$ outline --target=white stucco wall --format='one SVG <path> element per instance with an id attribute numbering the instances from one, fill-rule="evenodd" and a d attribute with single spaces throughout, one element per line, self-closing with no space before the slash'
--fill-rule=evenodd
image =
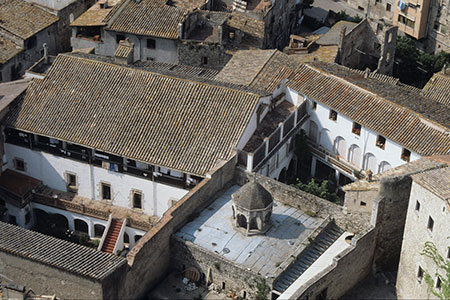
<path id="1" fill-rule="evenodd" d="M 378 134 L 371 130 L 362 126 L 360 135 L 352 134 L 353 120 L 338 112 L 337 121 L 329 120 L 330 111 L 329 107 L 318 102 L 315 110 L 312 109 L 311 101 L 309 98 L 308 105 L 308 113 L 310 117 L 308 121 L 302 127 L 309 136 L 309 128 L 311 121 L 315 122 L 318 127 L 316 141 L 318 143 L 326 141 L 331 149 L 335 149 L 335 142 L 337 137 L 342 137 L 346 144 L 343 159 L 349 160 L 349 149 L 355 143 L 361 150 L 361 156 L 357 167 L 365 169 L 364 159 L 368 153 L 372 153 L 376 158 L 376 169 L 374 173 L 379 173 L 381 162 L 387 162 L 393 168 L 406 163 L 401 157 L 403 147 L 384 136 L 386 141 L 384 150 L 376 146 Z M 410 162 L 420 158 L 420 155 L 408 149 L 411 151 Z M 330 138 L 324 138 L 324 130 L 328 130 L 327 134 Z M 297 97 L 294 91 L 290 90 L 291 97 Z"/>
<path id="2" fill-rule="evenodd" d="M 13 160 L 15 157 L 23 159 L 26 165 L 26 170 L 22 173 L 40 180 L 46 185 L 52 188 L 64 191 L 66 190 L 66 171 L 77 175 L 78 195 L 95 200 L 107 201 L 101 199 L 101 183 L 111 184 L 112 204 L 127 208 L 132 208 L 132 190 L 137 190 L 142 192 L 142 203 L 143 211 L 147 214 L 161 216 L 170 206 L 171 200 L 180 200 L 188 191 L 183 189 L 122 173 L 111 171 L 85 163 L 56 156 L 45 152 L 37 151 L 6 143 L 5 144 L 5 150 L 6 164 L 3 168 L 8 168 L 14 170 Z"/>
<path id="3" fill-rule="evenodd" d="M 435 299 L 437 298 L 428 292 L 428 287 L 424 279 L 417 278 L 419 266 L 430 273 L 430 274 L 436 286 L 436 272 L 445 277 L 445 272 L 441 269 L 437 268 L 435 263 L 431 259 L 420 254 L 426 241 L 430 241 L 435 244 L 441 256 L 448 261 L 450 260 L 449 256 L 450 238 L 450 215 L 448 207 L 443 199 L 438 197 L 425 188 L 413 181 L 409 202 L 402 247 L 397 280 L 397 295 L 399 299 Z M 429 217 L 434 220 L 433 230 L 427 228 Z M 420 208 L 417 211 L 416 206 L 417 200 L 420 204 Z"/>

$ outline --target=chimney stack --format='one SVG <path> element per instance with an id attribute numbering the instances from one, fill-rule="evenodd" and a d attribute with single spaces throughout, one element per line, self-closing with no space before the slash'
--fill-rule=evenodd
<path id="1" fill-rule="evenodd" d="M 127 37 L 126 39 L 119 42 L 119 45 L 114 55 L 115 57 L 115 61 L 116 63 L 125 64 L 133 64 L 134 62 L 134 43 L 131 43 Z"/>

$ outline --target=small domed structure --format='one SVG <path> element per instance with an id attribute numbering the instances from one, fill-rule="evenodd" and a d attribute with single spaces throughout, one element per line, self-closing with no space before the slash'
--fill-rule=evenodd
<path id="1" fill-rule="evenodd" d="M 233 202 L 232 206 L 233 210 L 233 223 L 236 229 L 239 230 L 247 235 L 260 234 L 264 233 L 272 226 L 271 218 L 273 206 L 273 199 L 271 194 L 261 185 L 255 182 L 248 182 L 232 195 Z"/>

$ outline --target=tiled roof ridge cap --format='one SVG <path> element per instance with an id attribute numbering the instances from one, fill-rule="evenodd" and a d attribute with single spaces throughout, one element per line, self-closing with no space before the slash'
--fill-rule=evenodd
<path id="1" fill-rule="evenodd" d="M 120 65 L 107 62 L 88 58 L 70 55 L 70 53 L 62 53 L 57 56 L 62 56 L 75 58 L 81 61 L 87 60 L 93 62 L 111 66 L 117 68 L 122 68 L 142 73 L 148 73 L 157 76 L 169 78 L 174 80 L 178 80 L 212 87 L 235 91 L 236 92 L 253 96 L 261 97 L 261 95 L 249 91 L 245 91 L 224 86 L 201 82 L 193 80 L 186 79 L 159 73 L 132 67 L 124 65 Z M 219 80 L 218 83 L 222 83 Z"/>
<path id="2" fill-rule="evenodd" d="M 409 113 L 414 115 L 417 117 L 429 127 L 438 131 L 444 134 L 450 134 L 450 129 L 444 125 L 436 122 L 417 112 L 411 109 L 398 104 L 384 97 L 378 95 L 355 84 L 345 79 L 335 75 L 319 69 L 307 63 L 304 64 L 315 71 L 331 78 L 333 78 L 348 85 L 349 86 L 357 90 L 359 90 L 385 102 L 393 106 L 404 110 Z M 430 123 L 435 126 L 431 126 L 425 123 Z M 440 128 L 434 128 L 438 126 Z"/>

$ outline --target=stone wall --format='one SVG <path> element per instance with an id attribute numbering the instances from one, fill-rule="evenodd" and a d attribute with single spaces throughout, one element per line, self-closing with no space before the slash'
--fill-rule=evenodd
<path id="1" fill-rule="evenodd" d="M 342 296 L 356 284 L 367 276 L 371 270 L 372 264 L 372 260 L 375 247 L 375 228 L 369 228 L 361 232 L 354 237 L 351 242 L 352 247 L 346 250 L 334 259 L 333 264 L 323 271 L 312 278 L 300 289 L 293 295 L 292 299 L 314 299 L 321 298 L 319 295 L 326 289 L 326 293 L 324 299 L 337 299 Z"/>
<path id="2" fill-rule="evenodd" d="M 180 64 L 217 69 L 220 69 L 231 59 L 232 55 L 226 54 L 223 46 L 217 43 L 213 43 L 190 41 L 184 41 L 179 44 L 178 49 L 178 59 Z M 206 58 L 206 65 L 204 59 Z"/>
<path id="3" fill-rule="evenodd" d="M 234 169 L 237 162 L 235 156 L 227 162 L 220 161 L 207 177 L 198 184 L 175 205 L 169 209 L 155 226 L 140 239 L 127 256 L 129 268 L 126 274 L 117 285 L 122 287 L 118 294 L 118 298 L 140 298 L 160 281 L 165 278 L 170 267 L 170 241 L 171 235 L 185 224 L 194 218 L 196 214 L 207 207 L 215 199 L 215 195 L 220 191 L 230 186 L 234 175 Z"/>
<path id="4" fill-rule="evenodd" d="M 328 216 L 335 221 L 338 226 L 347 231 L 357 233 L 365 228 L 369 227 L 369 218 L 366 214 L 358 212 L 345 213 L 343 207 L 300 190 L 277 181 L 258 174 L 256 174 L 256 181 L 259 183 L 272 194 L 274 200 L 299 209 L 305 212 L 311 212 L 322 218 L 327 218 Z M 243 185 L 249 181 L 252 180 L 255 175 L 247 173 L 241 169 L 236 168 L 235 180 L 239 185 Z"/>
<path id="5" fill-rule="evenodd" d="M 387 271 L 396 270 L 399 262 L 401 248 L 405 223 L 411 187 L 412 178 L 409 175 L 395 177 L 383 178 L 380 183 L 380 190 L 378 196 L 375 201 L 373 210 L 371 223 L 376 227 L 377 235 L 377 246 L 374 260 L 375 270 L 381 269 Z"/>
<path id="6" fill-rule="evenodd" d="M 0 251 L 0 274 L 12 280 L 14 284 L 25 285 L 26 288 L 30 288 L 37 294 L 44 294 L 51 295 L 56 294 L 57 298 L 76 299 L 97 299 L 104 298 L 101 283 L 97 281 L 91 280 L 30 260 L 6 252 Z"/>
<path id="7" fill-rule="evenodd" d="M 225 286 L 224 292 L 231 290 L 235 292 L 239 290 L 238 295 L 243 295 L 245 291 L 250 298 L 254 298 L 256 291 L 257 282 L 264 280 L 264 278 L 255 273 L 229 261 L 214 253 L 203 249 L 189 241 L 185 241 L 173 235 L 171 245 L 171 265 L 174 270 L 182 272 L 184 268 L 194 267 L 202 273 L 204 279 L 204 283 L 209 280 L 221 288 Z M 209 273 L 210 278 L 207 277 Z"/>

